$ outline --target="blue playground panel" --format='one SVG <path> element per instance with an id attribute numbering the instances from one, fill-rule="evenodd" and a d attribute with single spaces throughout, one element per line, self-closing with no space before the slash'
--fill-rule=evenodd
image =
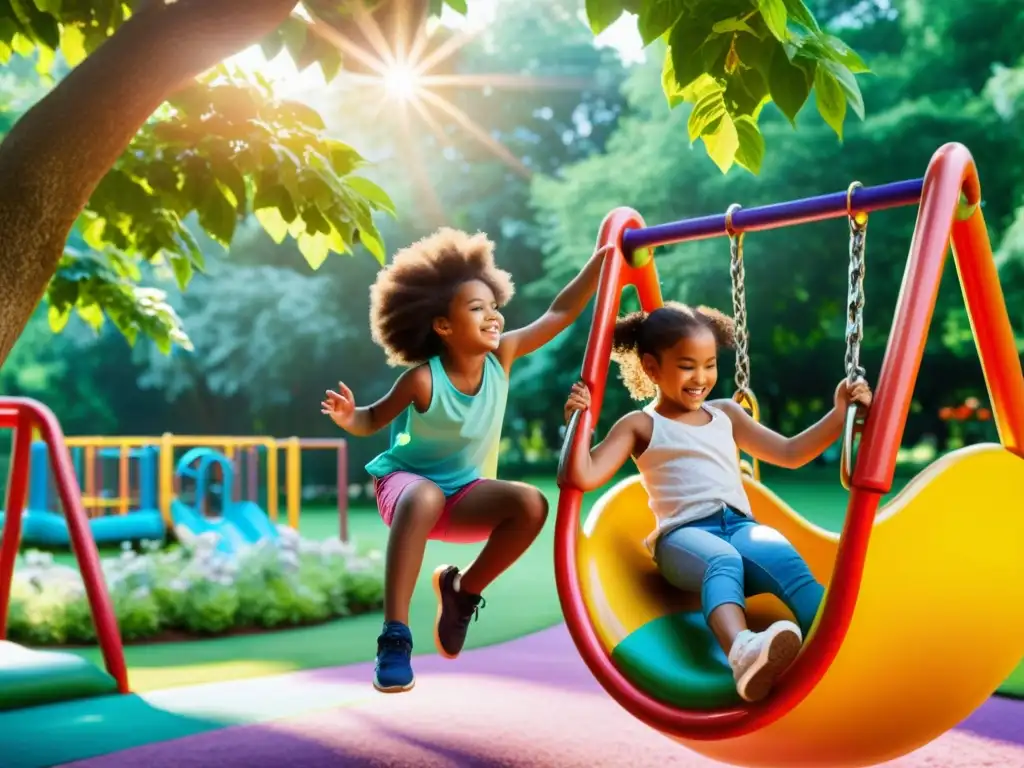
<path id="1" fill-rule="evenodd" d="M 130 451 L 130 459 L 138 462 L 139 482 L 139 509 L 124 515 L 113 514 L 91 519 L 89 523 L 94 540 L 99 544 L 139 540 L 164 540 L 167 531 L 157 505 L 157 466 L 158 450 L 154 447 L 144 447 Z M 28 501 L 23 514 L 22 540 L 25 544 L 50 547 L 70 547 L 70 540 L 68 529 L 63 515 L 53 511 L 58 505 L 57 499 L 50 500 L 50 465 L 47 445 L 42 441 L 35 441 L 31 447 L 31 454 Z M 81 449 L 76 448 L 71 451 L 73 464 L 81 485 Z M 104 449 L 99 455 L 118 455 L 118 449 Z M 0 526 L 5 515 L 0 511 Z"/>
<path id="2" fill-rule="evenodd" d="M 177 473 L 179 477 L 194 480 L 196 500 L 203 499 L 208 493 L 220 496 L 222 510 L 219 518 L 207 518 L 195 506 L 179 498 L 172 499 L 171 512 L 175 527 L 182 527 L 196 535 L 211 532 L 218 537 L 218 550 L 228 555 L 262 540 L 278 540 L 278 531 L 258 503 L 251 501 L 234 501 L 230 499 L 235 473 L 233 463 L 221 453 L 209 448 L 196 448 L 187 452 L 178 462 Z M 129 450 L 129 461 L 136 462 L 139 492 L 139 508 L 124 514 L 110 514 L 90 519 L 89 524 L 94 539 L 98 544 L 145 540 L 165 540 L 167 530 L 157 502 L 159 448 L 154 445 Z M 70 546 L 70 538 L 64 516 L 56 512 L 60 502 L 50 490 L 50 465 L 47 445 L 41 441 L 32 443 L 28 499 L 23 515 L 22 541 L 27 545 L 60 548 Z M 75 473 L 82 485 L 84 450 L 77 447 L 70 450 Z M 119 458 L 120 448 L 105 448 L 97 451 L 98 458 Z M 217 464 L 223 472 L 219 483 L 211 482 L 211 469 Z M 104 490 L 100 496 L 114 498 L 113 493 Z M 0 529 L 3 525 L 4 513 L 0 511 Z"/>

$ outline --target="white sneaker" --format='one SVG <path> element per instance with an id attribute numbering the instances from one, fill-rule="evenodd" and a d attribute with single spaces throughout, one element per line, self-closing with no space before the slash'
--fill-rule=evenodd
<path id="1" fill-rule="evenodd" d="M 799 627 L 790 621 L 777 621 L 760 633 L 744 631 L 737 637 L 730 651 L 728 659 L 733 670 L 738 694 L 746 701 L 755 702 L 765 698 L 771 690 L 776 680 L 794 661 L 802 647 L 802 637 Z"/>

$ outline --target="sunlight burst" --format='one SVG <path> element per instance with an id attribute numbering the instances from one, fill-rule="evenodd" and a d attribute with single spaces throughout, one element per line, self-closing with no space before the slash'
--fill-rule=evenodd
<path id="1" fill-rule="evenodd" d="M 391 97 L 406 101 L 411 100 L 416 94 L 421 84 L 418 72 L 410 66 L 403 64 L 396 64 L 385 70 L 382 79 L 385 90 Z"/>
<path id="2" fill-rule="evenodd" d="M 423 159 L 415 150 L 413 115 L 444 145 L 451 146 L 451 140 L 432 111 L 463 132 L 516 173 L 528 179 L 532 171 L 488 131 L 448 99 L 436 92 L 437 89 L 503 89 L 526 90 L 577 89 L 594 86 L 591 79 L 562 77 L 553 78 L 506 74 L 483 74 L 461 75 L 433 74 L 437 67 L 478 36 L 485 27 L 481 23 L 462 29 L 431 50 L 426 25 L 422 25 L 411 42 L 399 36 L 389 43 L 373 16 L 364 9 L 355 12 L 355 22 L 372 50 L 364 50 L 334 27 L 314 21 L 313 31 L 370 70 L 370 74 L 346 73 L 349 83 L 370 89 L 377 94 L 381 108 L 386 102 L 398 105 L 399 128 L 404 136 L 403 151 L 409 153 L 410 171 L 422 189 L 424 199 L 435 204 L 428 206 L 438 211 L 440 204 L 429 181 Z"/>

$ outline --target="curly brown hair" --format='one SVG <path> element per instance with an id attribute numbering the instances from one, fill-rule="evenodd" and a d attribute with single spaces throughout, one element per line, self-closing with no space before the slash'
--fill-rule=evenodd
<path id="1" fill-rule="evenodd" d="M 639 311 L 628 314 L 617 319 L 613 335 L 612 358 L 619 364 L 622 381 L 634 400 L 649 400 L 657 394 L 656 386 L 643 369 L 642 360 L 644 354 L 657 355 L 700 328 L 711 330 L 719 347 L 730 348 L 734 345 L 735 326 L 733 319 L 718 310 L 704 306 L 692 307 L 676 302 L 667 302 L 664 306 L 649 313 Z"/>
<path id="2" fill-rule="evenodd" d="M 471 234 L 451 228 L 442 229 L 398 251 L 390 264 L 379 272 L 370 290 L 370 326 L 372 340 L 385 350 L 390 366 L 415 366 L 442 352 L 442 341 L 433 328 L 433 320 L 447 315 L 454 293 L 462 283 L 478 279 L 490 287 L 499 306 L 505 305 L 515 293 L 511 274 L 496 267 L 494 260 L 494 244 L 482 233 Z"/>

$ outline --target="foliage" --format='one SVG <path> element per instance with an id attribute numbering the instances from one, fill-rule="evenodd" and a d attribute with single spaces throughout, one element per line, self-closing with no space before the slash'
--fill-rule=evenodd
<path id="1" fill-rule="evenodd" d="M 594 33 L 599 34 L 627 11 L 638 14 L 638 28 L 645 46 L 660 40 L 667 43 L 662 71 L 663 90 L 671 108 L 687 102 L 693 106 L 686 128 L 691 143 L 701 138 L 710 157 L 724 173 L 735 163 L 756 174 L 760 172 L 765 152 L 765 141 L 758 124 L 763 107 L 771 100 L 795 128 L 798 115 L 813 89 L 817 108 L 824 121 L 841 140 L 848 106 L 863 120 L 865 103 L 855 75 L 870 71 L 860 56 L 836 36 L 823 29 L 802 0 L 587 0 L 586 9 Z"/>
<path id="2" fill-rule="evenodd" d="M 76 227 L 88 250 L 69 248 L 47 293 L 53 329 L 60 330 L 73 309 L 96 330 L 107 316 L 132 344 L 140 334 L 153 338 L 165 354 L 175 344 L 190 348 L 188 337 L 162 291 L 138 288 L 141 260 L 170 271 L 183 289 L 196 269 L 203 269 L 205 259 L 187 222 L 191 216 L 214 241 L 229 247 L 238 222 L 252 212 L 276 242 L 292 236 L 309 265 L 316 270 L 330 253 L 350 253 L 359 242 L 381 263 L 384 259 L 384 244 L 371 214 L 376 211 L 395 212 L 386 192 L 356 173 L 365 161 L 351 146 L 325 135 L 321 116 L 302 103 L 275 100 L 270 84 L 258 74 L 250 76 L 221 64 L 175 94 L 139 132 L 93 194 Z M 0 62 L 7 63 L 13 54 L 35 58 L 38 70 L 47 80 L 78 64 L 140 8 L 142 1 L 73 3 L 17 0 L 0 4 Z M 301 70 L 318 63 L 326 80 L 337 75 L 341 54 L 319 36 L 308 31 L 307 21 L 294 16 L 262 43 L 271 57 L 285 48 Z"/>
<path id="3" fill-rule="evenodd" d="M 381 608 L 383 593 L 383 572 L 379 553 L 357 554 L 354 548 L 337 540 L 317 542 L 302 539 L 290 528 L 280 527 L 281 544 L 262 542 L 232 559 L 215 552 L 216 543 L 207 533 L 166 552 L 148 545 L 141 554 L 127 549 L 119 558 L 104 559 L 102 566 L 124 641 L 145 640 L 171 630 L 204 637 L 251 626 L 268 629 L 312 623 Z M 15 569 L 8 627 L 11 640 L 32 645 L 92 644 L 97 640 L 83 583 L 77 569 L 56 564 L 48 554 L 30 550 Z"/>
<path id="4" fill-rule="evenodd" d="M 1016 26 L 1018 35 L 1024 32 L 1016 9 L 1004 4 L 1004 17 L 990 17 L 991 8 L 944 1 L 930 4 L 927 16 L 879 15 L 852 33 L 881 74 L 864 92 L 878 106 L 865 122 L 851 128 L 840 150 L 825 126 L 807 126 L 795 140 L 781 120 L 765 126 L 765 134 L 785 149 L 768 157 L 759 179 L 712 174 L 698 152 L 678 151 L 678 133 L 698 106 L 671 110 L 651 100 L 650 63 L 627 83 L 633 114 L 619 122 L 605 153 L 567 167 L 556 177 L 538 178 L 534 185 L 534 206 L 547 231 L 547 276 L 526 289 L 550 297 L 587 257 L 597 224 L 611 208 L 625 204 L 640 211 L 649 225 L 723 212 L 732 201 L 751 206 L 842 190 L 855 178 L 869 185 L 922 176 L 933 151 L 949 140 L 969 146 L 981 171 L 986 219 L 995 232 L 1007 230 L 1023 191 L 1019 179 L 1024 153 L 1013 120 L 997 112 L 984 79 L 967 91 L 961 78 L 950 77 L 947 89 L 935 84 L 929 93 L 907 98 L 918 82 L 956 53 L 947 45 L 912 45 L 913 57 L 897 41 L 938 39 L 936 29 Z M 819 417 L 842 370 L 847 282 L 847 227 L 843 220 L 749 234 L 745 239 L 746 289 L 754 386 L 769 424 L 785 431 L 798 431 Z M 949 264 L 936 308 L 935 321 L 916 390 L 917 411 L 906 437 L 913 443 L 925 429 L 941 436 L 949 429 L 937 418 L 939 403 L 951 393 L 984 394 L 980 371 L 953 266 Z M 873 213 L 869 224 L 866 329 L 861 355 L 872 381 L 877 377 L 902 279 L 916 211 L 910 208 Z M 657 264 L 665 297 L 714 305 L 731 312 L 727 242 L 718 238 L 657 250 Z M 555 427 L 562 400 L 575 376 L 583 353 L 589 316 L 582 319 L 577 330 L 542 352 L 516 397 Z M 1002 273 L 1012 308 L 1019 307 L 1020 286 L 1011 230 L 1004 245 Z M 609 386 L 602 426 L 634 405 L 615 384 Z M 730 356 L 724 356 L 718 395 L 732 391 Z M 1013 79 L 996 73 L 1005 94 Z"/>

